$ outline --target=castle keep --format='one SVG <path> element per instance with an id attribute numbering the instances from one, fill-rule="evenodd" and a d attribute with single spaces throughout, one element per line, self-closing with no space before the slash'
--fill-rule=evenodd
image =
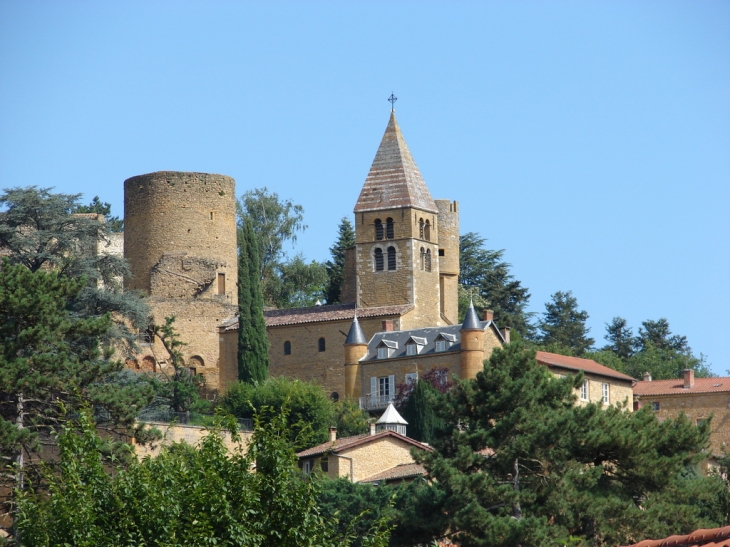
<path id="1" fill-rule="evenodd" d="M 163 325 L 166 317 L 175 316 L 175 330 L 186 345 L 181 348 L 185 365 L 194 373 L 203 375 L 208 389 L 219 390 L 219 345 L 217 329 L 222 320 L 235 314 L 237 310 L 237 267 L 235 181 L 228 176 L 199 173 L 157 172 L 127 179 L 124 183 L 125 207 L 124 255 L 130 266 L 132 277 L 124 281 L 126 290 L 138 290 L 147 294 L 154 324 Z M 128 366 L 154 372 L 167 365 L 168 355 L 159 341 L 149 336 L 142 340 L 140 353 L 128 359 Z"/>

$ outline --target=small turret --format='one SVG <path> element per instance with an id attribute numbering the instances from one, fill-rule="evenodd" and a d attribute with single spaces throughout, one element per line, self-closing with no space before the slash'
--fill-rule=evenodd
<path id="1" fill-rule="evenodd" d="M 473 302 L 471 302 L 460 330 L 461 342 L 461 364 L 460 377 L 463 379 L 474 379 L 479 371 L 483 370 L 485 332 L 473 306 Z"/>
<path id="2" fill-rule="evenodd" d="M 406 427 L 408 423 L 396 410 L 392 402 L 388 404 L 388 405 L 384 413 L 376 422 L 376 431 L 379 432 L 391 430 L 402 435 L 406 436 Z"/>
<path id="3" fill-rule="evenodd" d="M 356 316 L 355 316 L 344 344 L 345 348 L 345 393 L 346 397 L 353 398 L 358 397 L 359 393 L 358 389 L 361 384 L 361 369 L 360 360 L 367 355 L 367 348 L 368 342 Z"/>

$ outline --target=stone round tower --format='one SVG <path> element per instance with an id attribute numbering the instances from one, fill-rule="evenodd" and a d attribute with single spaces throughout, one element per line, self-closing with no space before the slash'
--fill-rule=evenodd
<path id="1" fill-rule="evenodd" d="M 131 268 L 132 277 L 124 281 L 127 289 L 143 291 L 154 296 L 169 297 L 199 296 L 203 292 L 220 297 L 229 304 L 237 304 L 236 274 L 237 266 L 235 180 L 228 176 L 202 173 L 162 171 L 128 178 L 124 183 L 125 206 L 124 254 Z M 169 285 L 180 287 L 168 290 L 161 281 L 155 288 L 155 274 L 160 272 L 170 280 Z M 175 262 L 180 262 L 180 266 L 168 267 L 162 258 L 176 257 Z"/>

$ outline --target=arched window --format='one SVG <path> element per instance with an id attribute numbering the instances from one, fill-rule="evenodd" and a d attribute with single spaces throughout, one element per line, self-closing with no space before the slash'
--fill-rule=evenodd
<path id="1" fill-rule="evenodd" d="M 326 345 L 325 338 L 321 337 L 318 341 L 318 351 L 320 352 L 324 352 L 326 349 Z"/>
<path id="2" fill-rule="evenodd" d="M 383 271 L 384 267 L 383 254 L 382 250 L 378 248 L 376 248 L 374 252 L 375 264 L 375 270 L 378 271 Z"/>
<path id="3" fill-rule="evenodd" d="M 396 270 L 396 251 L 395 247 L 391 246 L 387 249 L 388 255 L 388 270 L 392 271 Z"/>
<path id="4" fill-rule="evenodd" d="M 383 227 L 382 222 L 380 219 L 376 219 L 374 223 L 375 225 L 375 236 L 376 240 L 382 240 L 383 238 Z"/>
<path id="5" fill-rule="evenodd" d="M 427 240 L 430 241 L 430 230 L 431 226 L 430 225 L 430 221 L 426 220 L 425 224 L 423 237 Z"/>
<path id="6" fill-rule="evenodd" d="M 284 344 L 283 348 L 284 350 L 284 355 L 291 355 L 291 342 L 289 341 L 285 341 Z"/>
<path id="7" fill-rule="evenodd" d="M 424 237 L 424 222 L 422 218 L 420 219 L 419 220 L 419 236 L 422 240 Z"/>
<path id="8" fill-rule="evenodd" d="M 386 238 L 389 239 L 393 239 L 394 237 L 394 223 L 392 218 L 387 218 L 386 223 Z"/>
<path id="9" fill-rule="evenodd" d="M 425 259 L 425 271 L 430 272 L 431 270 L 431 252 L 429 248 L 426 252 Z"/>
<path id="10" fill-rule="evenodd" d="M 420 249 L 420 269 L 423 270 L 425 269 L 425 257 L 426 253 L 424 248 L 422 246 Z"/>

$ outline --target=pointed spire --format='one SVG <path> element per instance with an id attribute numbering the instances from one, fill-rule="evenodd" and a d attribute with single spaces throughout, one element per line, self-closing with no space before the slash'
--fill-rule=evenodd
<path id="1" fill-rule="evenodd" d="M 427 212 L 438 213 L 438 210 L 407 146 L 396 120 L 395 114 L 392 110 L 389 122 L 355 207 L 354 213 L 405 207 L 413 207 Z"/>
<path id="2" fill-rule="evenodd" d="M 389 402 L 387 407 L 385 411 L 381 417 L 377 420 L 376 424 L 387 424 L 408 425 L 408 423 L 398 412 L 395 408 L 392 402 Z"/>
<path id="3" fill-rule="evenodd" d="M 355 314 L 354 320 L 351 325 L 349 332 L 345 341 L 345 345 L 367 345 L 367 340 Z"/>
<path id="4" fill-rule="evenodd" d="M 481 323 L 474 308 L 472 300 L 463 322 L 460 330 L 471 330 L 482 329 Z"/>

